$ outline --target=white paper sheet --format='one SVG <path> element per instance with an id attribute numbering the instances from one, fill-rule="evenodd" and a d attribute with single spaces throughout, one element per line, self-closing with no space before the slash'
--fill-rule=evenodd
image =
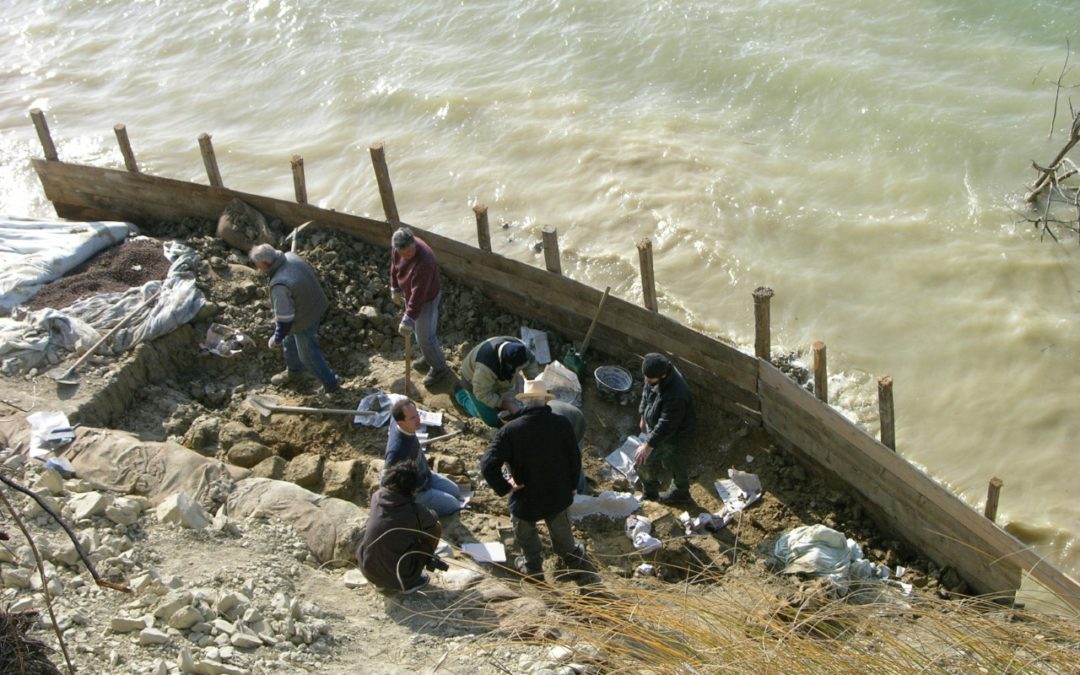
<path id="1" fill-rule="evenodd" d="M 605 457 L 605 460 L 626 477 L 628 481 L 632 484 L 636 482 L 638 478 L 634 461 L 634 455 L 642 443 L 641 436 L 634 437 L 632 436 L 627 438 L 621 446 Z"/>
<path id="2" fill-rule="evenodd" d="M 504 544 L 497 542 L 486 542 L 482 543 L 466 543 L 461 546 L 462 551 L 470 556 L 478 563 L 492 562 L 497 563 L 503 563 L 507 560 Z"/>

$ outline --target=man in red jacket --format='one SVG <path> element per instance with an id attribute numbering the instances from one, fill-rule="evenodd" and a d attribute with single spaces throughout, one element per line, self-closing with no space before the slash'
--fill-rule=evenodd
<path id="1" fill-rule="evenodd" d="M 443 351 L 437 337 L 438 309 L 441 298 L 441 286 L 438 267 L 434 254 L 428 245 L 421 239 L 416 237 L 408 227 L 400 227 L 392 235 L 390 278 L 391 295 L 394 303 L 404 306 L 404 315 L 399 325 L 399 333 L 404 336 L 412 333 L 421 352 L 430 369 L 423 382 L 426 387 L 432 385 L 449 372 Z"/>

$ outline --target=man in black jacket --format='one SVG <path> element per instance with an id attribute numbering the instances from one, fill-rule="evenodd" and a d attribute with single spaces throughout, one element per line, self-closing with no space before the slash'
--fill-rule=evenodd
<path id="1" fill-rule="evenodd" d="M 572 425 L 568 420 L 555 414 L 545 403 L 552 398 L 542 380 L 526 380 L 524 390 L 518 397 L 525 407 L 510 417 L 497 434 L 481 460 L 481 470 L 487 483 L 501 496 L 509 494 L 509 507 L 515 539 L 524 554 L 515 561 L 518 571 L 530 581 L 543 581 L 543 550 L 536 523 L 542 519 L 546 523 L 554 552 L 559 555 L 568 567 L 578 569 L 583 567 L 583 550 L 574 539 L 567 511 L 573 500 L 581 468 L 581 459 Z M 509 468 L 509 476 L 504 476 L 504 466 Z"/>
<path id="2" fill-rule="evenodd" d="M 649 353 L 644 358 L 642 368 L 645 384 L 639 406 L 641 431 L 646 434 L 645 442 L 638 448 L 635 457 L 644 492 L 644 498 L 664 503 L 690 501 L 689 479 L 681 445 L 690 438 L 697 424 L 692 399 L 686 382 L 681 374 L 666 357 L 658 353 Z M 658 493 L 661 466 L 671 472 L 673 477 L 673 487 L 663 493 Z"/>

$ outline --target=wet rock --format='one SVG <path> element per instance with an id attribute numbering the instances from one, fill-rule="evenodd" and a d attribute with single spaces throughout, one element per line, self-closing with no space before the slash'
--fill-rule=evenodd
<path id="1" fill-rule="evenodd" d="M 346 500 L 351 500 L 356 494 L 360 486 L 364 468 L 363 462 L 356 460 L 328 461 L 324 467 L 322 476 L 323 494 L 330 497 L 335 497 Z"/>
<path id="2" fill-rule="evenodd" d="M 227 452 L 227 460 L 231 463 L 244 468 L 252 468 L 259 464 L 273 455 L 273 451 L 263 444 L 253 440 L 241 440 L 233 444 Z"/>
<path id="3" fill-rule="evenodd" d="M 294 483 L 302 487 L 313 490 L 317 488 L 321 480 L 324 458 L 320 455 L 313 453 L 304 453 L 293 458 L 285 468 L 283 479 Z"/>
<path id="4" fill-rule="evenodd" d="M 263 440 L 259 433 L 250 427 L 238 421 L 230 421 L 221 426 L 219 431 L 217 440 L 218 444 L 223 450 L 227 450 L 240 441 L 254 441 L 262 444 Z"/>
<path id="5" fill-rule="evenodd" d="M 272 456 L 262 461 L 252 468 L 252 477 L 271 478 L 269 479 L 279 480 L 283 478 L 285 470 L 288 464 L 287 460 L 279 456 Z"/>

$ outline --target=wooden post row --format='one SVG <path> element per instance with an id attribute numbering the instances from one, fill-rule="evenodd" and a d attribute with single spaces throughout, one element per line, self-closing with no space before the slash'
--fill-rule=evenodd
<path id="1" fill-rule="evenodd" d="M 878 380 L 880 436 L 881 443 L 892 450 L 896 451 L 894 406 L 892 386 L 894 382 L 890 376 L 883 376 Z"/>
<path id="2" fill-rule="evenodd" d="M 399 225 L 400 221 L 387 164 L 385 158 L 384 148 L 382 143 L 370 145 L 370 154 L 377 181 L 386 219 L 393 226 Z"/>
<path id="3" fill-rule="evenodd" d="M 813 367 L 814 373 L 815 393 L 818 399 L 826 403 L 828 402 L 827 364 L 825 343 L 821 341 L 815 341 L 812 346 L 813 354 Z"/>
<path id="4" fill-rule="evenodd" d="M 1003 485 L 1003 481 L 999 477 L 994 477 L 989 481 L 987 498 L 984 510 L 984 516 L 990 520 L 996 522 L 996 518 L 999 502 L 1000 491 Z"/>
<path id="5" fill-rule="evenodd" d="M 115 124 L 114 130 L 125 164 L 126 169 L 132 173 L 139 173 L 139 171 L 135 158 L 127 133 L 125 124 Z"/>
<path id="6" fill-rule="evenodd" d="M 202 133 L 199 137 L 200 148 L 210 184 L 212 187 L 223 187 L 223 183 L 216 159 L 210 135 L 206 133 Z"/>
<path id="7" fill-rule="evenodd" d="M 641 241 L 637 246 L 639 254 L 639 259 L 643 296 L 643 302 L 645 307 L 651 311 L 658 312 L 658 306 L 656 293 L 651 240 L 647 238 Z"/>
<path id="8" fill-rule="evenodd" d="M 304 171 L 304 161 L 301 155 L 293 155 L 291 159 L 291 167 L 296 201 L 301 204 L 307 204 L 308 200 L 306 188 L 306 179 Z"/>
<path id="9" fill-rule="evenodd" d="M 755 321 L 755 356 L 766 361 L 770 361 L 771 355 L 770 314 L 770 300 L 775 292 L 769 287 L 757 287 L 753 293 Z"/>
<path id="10" fill-rule="evenodd" d="M 548 271 L 561 275 L 561 265 L 557 229 L 552 226 L 544 226 L 542 233 L 542 237 L 545 260 L 545 264 Z"/>
<path id="11" fill-rule="evenodd" d="M 486 205 L 476 205 L 473 209 L 476 218 L 478 247 L 482 250 L 488 252 L 492 251 L 488 217 L 488 209 Z"/>
<path id="12" fill-rule="evenodd" d="M 41 144 L 43 148 L 45 159 L 49 161 L 58 161 L 58 155 L 50 133 L 48 127 L 44 114 L 39 108 L 34 108 L 30 110 L 30 115 L 36 129 Z"/>

